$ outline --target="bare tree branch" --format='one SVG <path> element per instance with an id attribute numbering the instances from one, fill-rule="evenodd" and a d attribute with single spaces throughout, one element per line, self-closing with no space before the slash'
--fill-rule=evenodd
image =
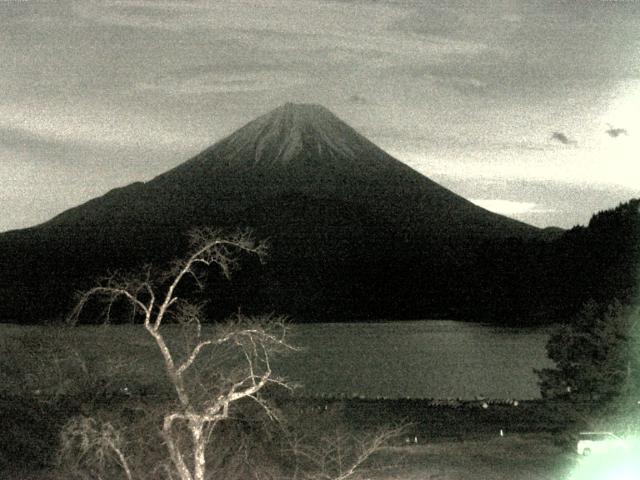
<path id="1" fill-rule="evenodd" d="M 290 451 L 297 460 L 296 465 L 296 475 L 301 473 L 308 480 L 346 480 L 354 476 L 373 455 L 389 445 L 393 440 L 401 436 L 406 430 L 407 426 L 382 428 L 376 433 L 358 436 L 337 429 L 332 433 L 322 435 L 319 441 L 311 441 L 294 433 L 289 435 L 289 445 Z"/>

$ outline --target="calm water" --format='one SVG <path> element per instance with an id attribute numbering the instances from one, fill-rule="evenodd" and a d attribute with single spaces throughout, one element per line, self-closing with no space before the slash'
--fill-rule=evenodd
<path id="1" fill-rule="evenodd" d="M 336 394 L 395 397 L 450 398 L 474 398 L 478 396 L 521 399 L 540 398 L 537 382 L 533 369 L 553 366 L 546 356 L 545 345 L 549 336 L 549 329 L 508 329 L 477 324 L 440 320 L 366 324 L 319 324 L 294 326 L 294 343 L 305 348 L 305 352 L 294 354 L 277 368 L 290 379 L 303 383 L 303 392 L 313 394 Z"/>
<path id="2" fill-rule="evenodd" d="M 301 393 L 316 395 L 361 395 L 369 397 L 458 398 L 472 399 L 478 396 L 497 399 L 526 399 L 540 397 L 534 369 L 553 365 L 546 357 L 545 347 L 550 329 L 509 329 L 463 322 L 430 320 L 406 322 L 343 324 L 329 323 L 291 326 L 291 343 L 304 349 L 275 363 L 274 370 L 288 379 L 302 384 Z M 54 327 L 0 325 L 0 359 L 13 364 L 25 361 L 20 339 L 38 338 L 34 345 L 47 347 L 60 333 L 62 343 L 71 346 L 96 369 L 105 368 L 105 354 L 110 361 L 127 365 L 125 382 L 149 382 L 149 371 L 157 372 L 157 381 L 164 381 L 163 368 L 155 344 L 140 325 L 111 326 L 107 328 L 92 326 L 61 331 Z"/>

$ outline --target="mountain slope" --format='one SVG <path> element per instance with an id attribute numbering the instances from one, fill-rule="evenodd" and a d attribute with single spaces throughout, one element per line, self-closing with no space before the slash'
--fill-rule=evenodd
<path id="1" fill-rule="evenodd" d="M 6 321 L 57 315 L 70 307 L 70 294 L 75 288 L 88 286 L 95 276 L 116 268 L 132 268 L 144 262 L 162 263 L 183 252 L 185 231 L 200 225 L 227 227 L 250 226 L 260 238 L 271 238 L 271 262 L 262 270 L 250 266 L 234 287 L 221 286 L 228 298 L 254 310 L 273 309 L 303 318 L 337 318 L 455 314 L 471 287 L 454 280 L 464 274 L 482 242 L 508 238 L 537 238 L 539 229 L 482 209 L 397 161 L 321 106 L 287 104 L 256 119 L 188 161 L 146 183 L 137 183 L 115 190 L 61 214 L 39 226 L 0 235 L 0 270 L 3 279 L 0 288 L 0 313 Z M 215 304 L 223 309 L 234 306 Z"/>
<path id="2" fill-rule="evenodd" d="M 478 235 L 493 237 L 535 235 L 539 229 L 487 211 L 440 186 L 387 154 L 321 106 L 287 104 L 253 121 L 188 161 L 145 184 L 137 184 L 115 190 L 100 198 L 64 213 L 45 225 L 61 225 L 91 221 L 123 213 L 121 220 L 136 223 L 136 216 L 141 215 L 147 220 L 158 214 L 183 217 L 185 210 L 195 217 L 222 210 L 244 208 L 249 201 L 255 203 L 294 192 L 316 198 L 332 198 L 365 205 L 377 213 L 419 225 L 418 229 L 459 236 Z"/>

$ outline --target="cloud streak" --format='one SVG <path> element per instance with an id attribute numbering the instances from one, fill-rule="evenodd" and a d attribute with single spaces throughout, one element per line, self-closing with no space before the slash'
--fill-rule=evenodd
<path id="1" fill-rule="evenodd" d="M 400 4 L 383 4 L 369 5 L 362 3 L 355 4 L 305 0 L 294 2 L 265 0 L 259 3 L 244 1 L 217 3 L 197 1 L 183 5 L 170 2 L 153 3 L 145 1 L 113 2 L 81 2 L 76 7 L 76 14 L 85 21 L 111 26 L 144 29 L 168 30 L 175 32 L 196 32 L 200 35 L 218 36 L 227 40 L 234 39 L 272 50 L 293 52 L 326 51 L 347 51 L 398 57 L 398 61 L 409 58 L 427 60 L 440 60 L 447 55 L 476 54 L 486 48 L 482 43 L 452 38 L 445 35 L 418 35 L 388 28 L 393 22 L 405 17 L 412 10 Z"/>
<path id="2" fill-rule="evenodd" d="M 84 105 L 76 106 L 52 103 L 46 106 L 39 106 L 38 116 L 33 115 L 32 105 L 10 104 L 0 105 L 0 134 L 8 144 L 34 147 L 79 148 L 125 148 L 130 147 L 154 149 L 181 148 L 191 143 L 191 139 L 172 129 L 172 125 L 161 120 L 129 111 L 121 112 L 116 116 L 112 110 L 102 105 L 93 104 L 90 109 Z"/>
<path id="3" fill-rule="evenodd" d="M 574 140 L 568 138 L 564 133 L 560 132 L 553 132 L 551 136 L 551 140 L 553 140 L 563 144 L 566 145 L 576 144 L 577 142 Z"/>
<path id="4" fill-rule="evenodd" d="M 358 94 L 353 94 L 348 98 L 348 102 L 352 104 L 359 105 L 365 105 L 369 104 L 369 102 L 367 98 L 362 95 Z"/>
<path id="5" fill-rule="evenodd" d="M 179 77 L 168 76 L 157 80 L 152 83 L 141 82 L 137 87 L 143 91 L 160 91 L 171 94 L 180 94 L 187 95 L 191 94 L 236 93 L 257 92 L 291 88 L 295 86 L 301 86 L 308 82 L 308 77 L 302 73 L 287 71 L 256 71 L 252 72 L 232 73 L 220 73 L 212 72 Z"/>
<path id="6" fill-rule="evenodd" d="M 541 214 L 555 212 L 556 210 L 545 207 L 534 202 L 526 202 L 501 199 L 483 199 L 471 198 L 470 201 L 479 206 L 495 213 L 506 215 L 537 214 Z"/>
<path id="7" fill-rule="evenodd" d="M 622 135 L 628 135 L 628 133 L 626 129 L 622 128 L 615 128 L 611 126 L 609 126 L 609 128 L 605 131 L 610 137 L 615 138 L 616 138 Z"/>

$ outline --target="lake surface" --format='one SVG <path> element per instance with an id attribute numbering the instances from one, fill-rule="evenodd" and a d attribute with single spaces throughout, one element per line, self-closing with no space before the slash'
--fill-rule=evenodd
<path id="1" fill-rule="evenodd" d="M 554 366 L 546 356 L 545 346 L 549 336 L 550 329 L 510 329 L 479 324 L 452 321 L 430 320 L 380 323 L 313 324 L 295 325 L 292 341 L 306 350 L 289 356 L 286 362 L 278 362 L 278 370 L 288 378 L 303 384 L 302 393 L 336 395 L 363 395 L 368 397 L 457 398 L 471 399 L 480 396 L 495 399 L 531 399 L 540 397 L 536 376 L 532 369 Z"/>
<path id="2" fill-rule="evenodd" d="M 305 395 L 352 396 L 402 398 L 472 399 L 481 396 L 491 399 L 530 399 L 539 397 L 537 378 L 532 369 L 554 365 L 546 358 L 545 346 L 551 329 L 510 329 L 474 323 L 435 320 L 371 323 L 328 323 L 291 325 L 290 342 L 303 350 L 273 362 L 276 373 L 303 385 L 298 392 Z M 44 356 L 35 366 L 29 366 L 28 359 L 21 351 L 25 341 L 49 352 L 57 344 L 68 345 L 98 373 L 112 364 L 127 367 L 119 370 L 122 383 L 165 382 L 161 358 L 154 343 L 141 325 L 91 326 L 62 330 L 57 327 L 0 325 L 0 361 L 12 365 L 11 372 L 21 365 L 20 375 L 31 376 L 30 368 L 41 368 L 49 362 Z M 181 335 L 176 326 L 165 330 L 168 338 L 180 339 Z"/>

